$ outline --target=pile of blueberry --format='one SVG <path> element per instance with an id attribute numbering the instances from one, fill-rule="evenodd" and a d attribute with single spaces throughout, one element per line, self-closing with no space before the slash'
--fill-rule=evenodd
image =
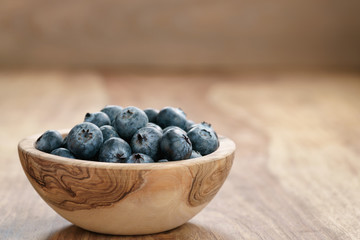
<path id="1" fill-rule="evenodd" d="M 218 148 L 219 144 L 217 135 L 210 124 L 204 122 L 197 124 L 186 118 L 186 114 L 180 108 L 166 107 L 159 111 L 155 109 L 147 109 L 143 110 L 132 106 L 124 108 L 113 105 L 108 105 L 99 112 L 91 113 L 87 113 L 83 123 L 78 124 L 72 128 L 68 135 L 63 139 L 61 135 L 58 131 L 51 130 L 47 131 L 37 139 L 35 146 L 38 150 L 64 157 L 78 159 L 117 163 L 146 163 L 174 161 L 200 157 L 212 153 Z"/>

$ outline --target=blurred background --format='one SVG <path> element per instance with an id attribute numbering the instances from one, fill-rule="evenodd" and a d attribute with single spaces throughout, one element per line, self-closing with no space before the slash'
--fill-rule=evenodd
<path id="1" fill-rule="evenodd" d="M 223 1 L 203 0 L 180 1 L 166 0 L 134 1 L 122 0 L 86 1 L 2 0 L 0 6 L 0 67 L 5 69 L 14 68 L 49 68 L 118 70 L 136 72 L 143 71 L 170 72 L 203 71 L 210 72 L 256 70 L 315 70 L 360 70 L 360 2 L 355 0 L 340 1 L 332 0 L 325 1 L 317 0 L 293 1 L 279 0 L 271 1 L 227 0 Z"/>

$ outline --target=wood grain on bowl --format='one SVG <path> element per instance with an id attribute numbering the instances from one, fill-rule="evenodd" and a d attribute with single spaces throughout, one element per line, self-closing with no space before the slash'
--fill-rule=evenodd
<path id="1" fill-rule="evenodd" d="M 103 206 L 109 206 L 125 197 L 130 193 L 137 190 L 141 186 L 144 181 L 142 177 L 145 171 L 112 170 L 110 169 L 99 170 L 91 167 L 83 168 L 72 165 L 68 166 L 66 164 L 47 162 L 22 152 L 24 160 L 24 170 L 32 183 L 39 187 L 38 192 L 46 196 L 49 203 L 59 208 L 71 211 L 75 210 L 90 209 Z M 131 181 L 131 179 L 137 179 L 137 181 Z M 125 177 L 117 177 L 119 176 L 127 176 Z"/>
<path id="2" fill-rule="evenodd" d="M 160 232 L 174 228 L 186 222 L 204 208 L 216 194 L 224 182 L 231 168 L 234 156 L 235 144 L 230 140 L 221 136 L 219 149 L 210 155 L 195 159 L 163 163 L 141 164 L 130 164 L 108 163 L 69 159 L 40 152 L 33 147 L 36 136 L 22 140 L 19 144 L 19 157 L 25 173 L 32 185 L 39 194 L 56 212 L 76 225 L 92 231 L 111 234 L 144 234 Z M 113 224 L 108 224 L 110 220 Z"/>
<path id="3" fill-rule="evenodd" d="M 198 165 L 197 168 L 190 169 L 193 175 L 193 179 L 188 197 L 188 201 L 189 205 L 194 206 L 198 206 L 210 201 L 213 198 L 220 188 L 225 180 L 229 172 L 232 165 L 233 160 L 229 161 L 222 161 L 220 165 L 215 167 L 213 164 L 202 165 Z M 232 158 L 234 156 L 229 156 Z"/>

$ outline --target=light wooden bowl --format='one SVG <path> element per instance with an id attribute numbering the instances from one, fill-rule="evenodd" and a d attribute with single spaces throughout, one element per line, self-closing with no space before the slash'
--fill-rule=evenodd
<path id="1" fill-rule="evenodd" d="M 19 157 L 26 176 L 34 188 L 47 204 L 63 217 L 81 228 L 100 233 L 124 235 L 133 235 L 157 233 L 175 228 L 185 223 L 205 207 L 216 194 L 226 179 L 233 163 L 235 147 L 234 142 L 227 138 L 220 136 L 220 146 L 214 153 L 195 159 L 162 163 L 136 164 L 108 163 L 69 159 L 45 153 L 35 149 L 34 144 L 39 135 L 24 138 L 18 145 Z M 69 130 L 65 130 L 61 132 L 65 137 Z"/>

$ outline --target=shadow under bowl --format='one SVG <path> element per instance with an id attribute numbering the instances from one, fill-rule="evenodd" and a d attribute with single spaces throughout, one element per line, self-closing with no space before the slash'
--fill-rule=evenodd
<path id="1" fill-rule="evenodd" d="M 72 223 L 87 230 L 100 233 L 120 235 L 134 235 L 158 233 L 175 228 L 185 223 L 203 209 L 217 193 L 228 175 L 234 159 L 235 145 L 233 141 L 225 137 L 219 137 L 220 147 L 214 152 L 200 158 L 178 161 L 172 161 L 160 163 L 136 164 L 98 162 L 83 160 L 71 159 L 49 154 L 35 149 L 34 144 L 39 135 L 35 135 L 21 140 L 18 146 L 19 157 L 24 171 L 31 184 L 45 202 L 59 214 Z M 66 136 L 69 130 L 64 130 L 60 133 Z"/>

